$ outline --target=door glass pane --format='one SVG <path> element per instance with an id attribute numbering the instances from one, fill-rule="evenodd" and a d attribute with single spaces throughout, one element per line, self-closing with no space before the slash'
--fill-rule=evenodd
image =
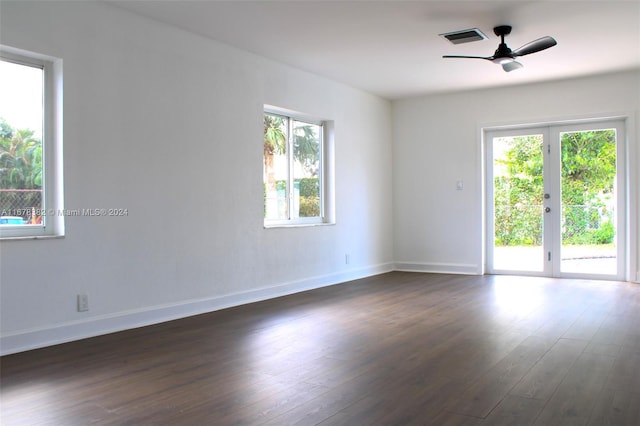
<path id="1" fill-rule="evenodd" d="M 615 242 L 616 228 L 616 133 L 614 129 L 592 131 L 567 132 L 560 135 L 562 159 L 561 174 L 562 206 L 562 223 L 561 272 L 567 272 L 593 274 L 617 274 L 617 251 Z"/>
<path id="2" fill-rule="evenodd" d="M 493 270 L 504 270 L 542 272 L 544 268 L 543 227 L 543 196 L 544 192 L 543 171 L 543 135 L 527 135 L 514 137 L 501 137 L 493 138 L 494 235 Z"/>

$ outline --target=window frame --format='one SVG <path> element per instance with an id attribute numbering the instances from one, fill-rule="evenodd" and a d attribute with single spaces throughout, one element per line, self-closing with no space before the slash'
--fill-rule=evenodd
<path id="1" fill-rule="evenodd" d="M 265 115 L 272 115 L 286 118 L 288 123 L 287 136 L 287 149 L 286 153 L 288 166 L 287 176 L 287 193 L 288 219 L 270 219 L 263 217 L 263 228 L 296 227 L 326 225 L 335 224 L 333 205 L 333 176 L 334 172 L 333 163 L 333 122 L 329 120 L 324 120 L 305 114 L 269 105 L 264 105 L 262 117 L 263 121 Z M 295 121 L 319 126 L 320 130 L 319 141 L 320 146 L 318 156 L 319 165 L 318 170 L 319 196 L 319 203 L 320 215 L 312 217 L 292 217 L 293 205 L 293 194 L 294 188 L 292 184 L 295 179 L 293 168 L 293 125 Z M 263 185 L 265 183 L 263 174 Z"/>
<path id="2" fill-rule="evenodd" d="M 62 136 L 62 60 L 60 59 L 3 45 L 0 45 L 0 60 L 20 65 L 38 68 L 43 70 L 43 107 L 42 140 L 43 162 L 42 208 L 43 214 L 41 224 L 5 225 L 0 226 L 0 240 L 63 237 L 65 228 L 64 217 Z"/>

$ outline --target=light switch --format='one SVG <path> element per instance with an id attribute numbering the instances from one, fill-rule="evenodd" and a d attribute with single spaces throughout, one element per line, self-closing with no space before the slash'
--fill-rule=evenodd
<path id="1" fill-rule="evenodd" d="M 456 183 L 456 189 L 459 190 L 463 190 L 464 186 L 464 184 L 462 180 L 458 180 Z"/>

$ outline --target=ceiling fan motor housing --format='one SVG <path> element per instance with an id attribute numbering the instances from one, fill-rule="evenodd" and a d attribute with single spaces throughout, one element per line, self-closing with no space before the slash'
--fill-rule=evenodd
<path id="1" fill-rule="evenodd" d="M 494 53 L 493 57 L 492 62 L 499 64 L 503 64 L 514 60 L 514 56 L 511 49 L 507 45 L 504 40 L 504 36 L 511 33 L 512 27 L 507 25 L 503 25 L 494 27 L 494 35 L 501 37 L 501 42 L 498 47 Z"/>
<path id="2" fill-rule="evenodd" d="M 512 51 L 505 43 L 501 43 L 498 47 L 494 53 L 494 57 L 493 62 L 499 63 L 503 63 L 504 61 L 509 60 L 509 61 L 514 59 L 514 54 L 513 56 Z"/>

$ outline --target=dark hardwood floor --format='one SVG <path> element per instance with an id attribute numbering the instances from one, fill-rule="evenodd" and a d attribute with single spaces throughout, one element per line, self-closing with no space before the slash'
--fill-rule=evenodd
<path id="1" fill-rule="evenodd" d="M 462 276 L 396 272 L 176 321 L 3 357 L 1 361 L 1 425 L 245 425 L 406 425 L 640 425 L 640 285 L 626 283 L 499 276 Z"/>

